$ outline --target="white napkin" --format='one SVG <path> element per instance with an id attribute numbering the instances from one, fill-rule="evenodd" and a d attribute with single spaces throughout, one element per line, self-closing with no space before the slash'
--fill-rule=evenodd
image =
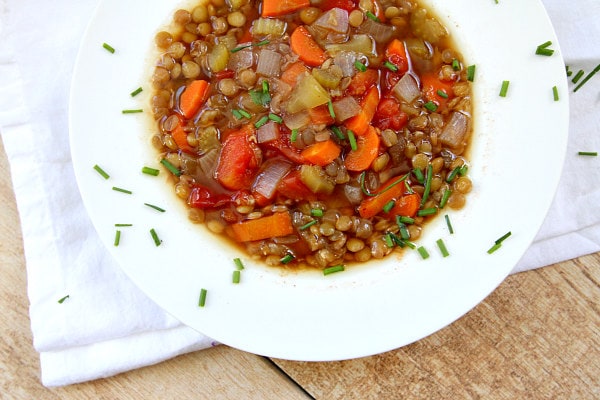
<path id="1" fill-rule="evenodd" d="M 0 131 L 11 167 L 12 178 L 21 220 L 27 268 L 31 323 L 35 348 L 40 354 L 42 381 L 45 386 L 65 385 L 109 376 L 213 345 L 211 339 L 183 325 L 155 305 L 130 282 L 103 247 L 85 212 L 76 186 L 68 148 L 67 109 L 70 78 L 79 42 L 98 0 L 66 0 L 44 1 L 0 0 L 0 106 Z M 577 156 L 578 150 L 600 151 L 600 118 L 597 112 L 600 89 L 600 73 L 579 91 L 571 96 L 571 123 L 569 148 L 560 188 L 550 212 L 534 243 L 513 272 L 542 266 L 600 250 L 600 219 L 599 158 Z M 592 18 L 600 14 L 600 4 L 595 0 L 577 0 L 566 5 L 559 0 L 544 0 L 555 25 L 566 61 L 575 73 L 579 68 L 589 72 L 600 62 L 600 29 Z M 70 295 L 61 305 L 57 301 L 66 295 Z"/>

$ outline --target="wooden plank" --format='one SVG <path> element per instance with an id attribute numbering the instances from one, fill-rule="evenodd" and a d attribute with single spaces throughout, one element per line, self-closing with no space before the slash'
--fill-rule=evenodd
<path id="1" fill-rule="evenodd" d="M 383 354 L 362 359 L 328 363 L 309 363 L 274 360 L 282 369 L 316 398 L 339 399 L 424 398 L 496 399 L 600 398 L 600 252 L 592 255 L 540 269 L 511 276 L 481 304 L 450 326 L 414 344 Z"/>
<path id="2" fill-rule="evenodd" d="M 166 398 L 189 399 L 221 399 L 242 398 L 265 399 L 305 399 L 309 397 L 273 365 L 270 360 L 224 346 L 220 346 L 202 351 L 181 356 L 156 365 L 121 374 L 112 378 L 60 388 L 47 389 L 42 386 L 39 379 L 39 358 L 33 347 L 28 315 L 28 302 L 26 294 L 26 275 L 19 221 L 3 146 L 0 140 L 0 198 L 0 264 L 2 271 L 0 282 L 0 379 L 0 398 L 21 399 L 151 399 Z"/>

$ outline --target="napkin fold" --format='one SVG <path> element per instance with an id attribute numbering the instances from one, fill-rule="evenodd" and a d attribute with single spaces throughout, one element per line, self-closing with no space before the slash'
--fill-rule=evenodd
<path id="1" fill-rule="evenodd" d="M 0 104 L 0 132 L 10 164 L 13 184 L 21 221 L 27 269 L 31 326 L 36 350 L 40 353 L 42 383 L 47 386 L 65 385 L 109 376 L 214 345 L 211 339 L 180 323 L 147 298 L 124 274 L 100 241 L 85 211 L 75 181 L 68 145 L 67 110 L 71 74 L 80 40 L 99 0 L 76 0 L 35 1 L 35 12 L 31 12 L 31 3 L 18 0 L 0 0 Z M 600 101 L 600 73 L 577 93 L 560 93 L 571 100 L 571 126 L 566 161 L 558 192 L 551 209 L 536 239 L 513 272 L 536 268 L 600 250 L 600 158 L 578 156 L 577 151 L 600 151 L 600 114 L 594 113 Z M 576 0 L 566 6 L 559 0 L 543 0 L 557 31 L 564 58 L 572 71 L 591 71 L 600 61 L 600 28 L 592 18 L 600 14 L 600 4 L 595 0 Z M 57 300 L 69 295 L 61 304 Z"/>

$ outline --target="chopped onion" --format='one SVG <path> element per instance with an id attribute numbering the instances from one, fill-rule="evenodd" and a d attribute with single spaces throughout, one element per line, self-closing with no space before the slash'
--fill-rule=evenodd
<path id="1" fill-rule="evenodd" d="M 365 33 L 371 35 L 376 42 L 382 44 L 388 42 L 394 33 L 395 27 L 387 25 L 374 21 L 370 18 L 366 18 L 364 22 L 359 26 L 358 31 L 361 33 Z"/>
<path id="2" fill-rule="evenodd" d="M 359 58 L 357 53 L 344 51 L 337 54 L 334 58 L 334 64 L 340 67 L 342 71 L 343 77 L 351 77 L 355 75 L 356 71 L 355 63 Z"/>
<path id="3" fill-rule="evenodd" d="M 258 129 L 256 134 L 258 143 L 264 143 L 272 141 L 278 139 L 280 134 L 279 124 L 273 121 L 270 121 Z"/>
<path id="4" fill-rule="evenodd" d="M 464 144 L 465 137 L 467 133 L 468 123 L 468 116 L 460 112 L 454 112 L 450 119 L 444 127 L 440 135 L 439 134 L 439 139 L 443 144 L 453 148 L 458 148 Z"/>
<path id="5" fill-rule="evenodd" d="M 253 186 L 253 190 L 268 199 L 272 198 L 279 183 L 284 176 L 288 173 L 291 168 L 291 164 L 281 159 L 275 159 L 267 162 L 264 168 L 257 176 Z"/>
<path id="6" fill-rule="evenodd" d="M 279 76 L 280 73 L 281 55 L 273 50 L 264 49 L 259 53 L 257 66 L 256 73 L 260 75 L 270 77 L 275 76 Z"/>
<path id="7" fill-rule="evenodd" d="M 325 46 L 327 51 L 330 55 L 334 57 L 342 52 L 354 52 L 359 53 L 366 56 L 376 56 L 373 39 L 369 35 L 363 34 L 357 34 L 352 36 L 350 40 L 344 43 L 338 44 L 337 43 L 331 44 Z"/>
<path id="8" fill-rule="evenodd" d="M 303 128 L 309 125 L 311 121 L 310 116 L 307 111 L 302 111 L 292 114 L 287 114 L 283 116 L 284 123 L 290 130 Z"/>
<path id="9" fill-rule="evenodd" d="M 227 69 L 234 71 L 239 71 L 245 69 L 252 68 L 254 61 L 254 56 L 252 50 L 243 50 L 230 54 L 230 55 Z"/>
<path id="10" fill-rule="evenodd" d="M 360 187 L 351 185 L 350 184 L 346 184 L 345 186 L 344 184 L 344 194 L 346 198 L 352 205 L 356 205 L 360 203 L 362 201 L 363 197 L 362 191 Z"/>
<path id="11" fill-rule="evenodd" d="M 333 103 L 333 108 L 336 120 L 340 122 L 344 121 L 356 115 L 360 112 L 361 108 L 359 104 L 354 97 L 348 96 L 334 102 Z"/>
<path id="12" fill-rule="evenodd" d="M 394 87 L 392 91 L 394 96 L 399 100 L 407 103 L 411 103 L 422 94 L 421 93 L 418 84 L 411 74 L 407 73 L 402 77 Z"/>
<path id="13" fill-rule="evenodd" d="M 333 8 L 321 15 L 313 24 L 313 26 L 321 28 L 338 33 L 346 33 L 348 30 L 348 11 L 338 8 Z"/>

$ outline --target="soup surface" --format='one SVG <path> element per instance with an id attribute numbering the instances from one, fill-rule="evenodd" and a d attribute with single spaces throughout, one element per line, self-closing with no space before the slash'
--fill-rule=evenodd
<path id="1" fill-rule="evenodd" d="M 153 142 L 164 164 L 172 171 L 174 191 L 189 207 L 189 219 L 244 248 L 251 258 L 263 259 L 268 265 L 305 266 L 319 268 L 378 259 L 414 245 L 426 223 L 446 209 L 462 209 L 471 186 L 465 156 L 471 129 L 471 83 L 462 56 L 454 46 L 445 27 L 428 11 L 412 0 L 205 0 L 188 9 L 176 10 L 170 29 L 158 32 L 155 39 L 159 54 L 152 77 L 153 88 L 152 107 L 157 129 Z"/>

